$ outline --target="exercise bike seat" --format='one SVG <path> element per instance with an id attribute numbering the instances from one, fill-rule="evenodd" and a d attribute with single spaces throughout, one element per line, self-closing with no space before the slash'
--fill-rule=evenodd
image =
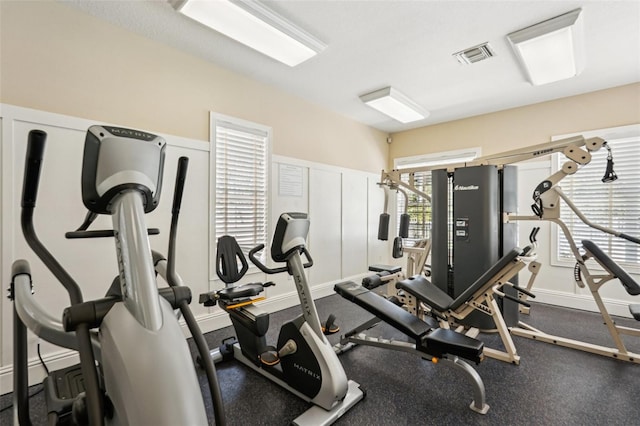
<path id="1" fill-rule="evenodd" d="M 265 284 L 261 283 L 252 283 L 237 285 L 230 285 L 240 280 L 245 275 L 248 270 L 248 263 L 236 239 L 231 236 L 226 235 L 219 238 L 217 243 L 216 266 L 216 274 L 225 284 L 225 288 L 219 290 L 206 293 L 200 295 L 200 303 L 207 307 L 214 306 L 218 300 L 223 300 L 229 302 L 234 302 L 245 301 L 259 294 L 267 287 L 274 284 L 270 282 Z"/>
<path id="2" fill-rule="evenodd" d="M 231 284 L 240 280 L 248 270 L 248 263 L 239 245 L 234 237 L 228 235 L 224 235 L 218 239 L 217 245 L 216 264 L 216 275 L 226 284 Z"/>
<path id="3" fill-rule="evenodd" d="M 232 301 L 240 299 L 244 299 L 252 297 L 257 295 L 261 293 L 264 289 L 263 284 L 259 283 L 252 283 L 230 287 L 225 287 L 224 289 L 217 291 L 217 295 L 218 295 L 220 299 Z"/>

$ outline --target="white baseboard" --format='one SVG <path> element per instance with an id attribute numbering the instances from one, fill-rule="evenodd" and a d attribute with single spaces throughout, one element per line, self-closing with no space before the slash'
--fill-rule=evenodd
<path id="1" fill-rule="evenodd" d="M 54 371 L 80 363 L 77 352 L 70 350 L 62 350 L 57 352 L 44 355 L 43 359 L 49 371 Z M 29 384 L 30 386 L 42 383 L 46 375 L 46 373 L 39 358 L 36 356 L 30 359 L 28 363 L 29 377 Z M 0 394 L 5 394 L 13 391 L 13 365 L 7 365 L 0 368 Z"/>
<path id="2" fill-rule="evenodd" d="M 589 295 L 578 295 L 570 293 L 535 288 L 534 291 L 536 298 L 531 301 L 552 305 L 594 312 L 600 312 L 593 298 Z M 613 299 L 603 299 L 603 301 L 609 313 L 609 314 L 628 318 L 632 318 L 628 308 L 629 302 Z"/>

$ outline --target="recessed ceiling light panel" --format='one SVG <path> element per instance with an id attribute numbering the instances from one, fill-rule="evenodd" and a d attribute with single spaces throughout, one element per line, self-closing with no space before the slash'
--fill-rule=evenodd
<path id="1" fill-rule="evenodd" d="M 377 110 L 402 123 L 407 123 L 425 119 L 430 114 L 406 96 L 391 87 L 387 87 L 360 96 L 362 102 Z"/>
<path id="2" fill-rule="evenodd" d="M 325 49 L 326 45 L 277 14 L 258 1 L 236 0 L 169 0 L 170 4 L 179 12 L 245 45 L 292 67 L 302 63 Z"/>
<path id="3" fill-rule="evenodd" d="M 534 85 L 542 85 L 578 76 L 583 69 L 585 60 L 584 55 L 583 33 L 581 9 L 577 9 L 567 13 L 506 35 L 513 49 L 524 70 L 528 80 Z"/>

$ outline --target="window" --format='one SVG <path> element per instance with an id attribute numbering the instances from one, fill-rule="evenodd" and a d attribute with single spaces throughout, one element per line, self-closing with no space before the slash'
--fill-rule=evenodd
<path id="1" fill-rule="evenodd" d="M 211 244 L 214 257 L 217 239 L 224 235 L 234 236 L 245 254 L 259 244 L 267 244 L 268 185 L 271 129 L 261 125 L 217 114 L 211 114 L 211 131 L 212 147 L 211 152 L 212 202 L 213 220 Z M 215 273 L 210 274 L 215 278 Z"/>
<path id="2" fill-rule="evenodd" d="M 398 193 L 397 198 L 397 207 L 398 217 L 405 212 L 405 203 L 406 205 L 406 212 L 410 216 L 408 237 L 404 239 L 403 244 L 409 247 L 413 246 L 417 241 L 431 237 L 431 204 L 424 198 L 410 191 L 403 189 L 407 196 L 406 202 L 404 195 Z M 414 186 L 419 190 L 431 196 L 431 171 L 427 172 L 414 173 Z M 409 180 L 407 175 L 402 175 L 402 181 L 408 183 Z M 399 220 L 397 220 L 398 228 L 396 234 L 399 235 Z"/>
<path id="3" fill-rule="evenodd" d="M 408 190 L 404 190 L 408 198 L 406 202 L 407 206 L 406 213 L 410 215 L 409 236 L 403 240 L 406 247 L 412 247 L 418 240 L 431 238 L 431 205 L 427 200 Z M 457 150 L 417 156 L 398 158 L 394 160 L 394 167 L 399 170 L 417 167 L 435 167 L 444 166 L 448 164 L 459 163 L 472 160 L 480 155 L 480 148 L 468 148 L 470 149 Z M 431 171 L 414 172 L 414 186 L 431 197 Z M 397 194 L 397 218 L 405 211 L 405 197 L 401 194 Z M 408 174 L 403 174 L 402 181 L 408 183 L 409 179 Z M 399 219 L 397 225 L 397 233 L 399 230 Z"/>
<path id="4" fill-rule="evenodd" d="M 590 222 L 636 237 L 640 236 L 640 167 L 640 126 L 626 126 L 621 128 L 590 132 L 585 137 L 600 136 L 607 141 L 612 150 L 614 167 L 619 180 L 609 183 L 602 183 L 607 161 L 607 150 L 603 148 L 593 153 L 591 162 L 579 169 L 577 173 L 561 180 L 559 184 L 563 191 Z M 592 240 L 622 266 L 638 271 L 640 263 L 640 246 L 590 227 L 583 223 L 564 202 L 561 202 L 561 218 L 567 225 L 577 245 L 584 239 Z M 569 245 L 563 233 L 554 227 L 556 234 L 556 261 L 560 264 L 574 261 Z M 567 161 L 563 155 L 556 155 L 555 166 L 560 167 Z"/>

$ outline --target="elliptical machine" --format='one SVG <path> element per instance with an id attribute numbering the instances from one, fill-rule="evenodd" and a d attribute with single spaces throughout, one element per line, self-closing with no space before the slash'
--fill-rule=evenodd
<path id="1" fill-rule="evenodd" d="M 292 422 L 297 425 L 327 425 L 332 423 L 363 398 L 364 394 L 357 383 L 348 379 L 338 358 L 324 334 L 306 277 L 304 269 L 313 265 L 313 261 L 306 247 L 306 239 L 310 223 L 305 213 L 284 213 L 278 219 L 271 248 L 271 256 L 274 262 L 287 264 L 283 267 L 269 268 L 256 257 L 257 253 L 264 249 L 264 243 L 249 251 L 249 258 L 262 271 L 267 274 L 286 272 L 293 276 L 303 315 L 281 326 L 276 348 L 267 344 L 265 336 L 269 327 L 269 315 L 253 303 L 264 298 L 254 298 L 273 282 L 234 285 L 248 271 L 248 264 L 235 238 L 225 235 L 218 240 L 216 263 L 216 273 L 226 284 L 224 289 L 200 295 L 200 302 L 207 306 L 218 304 L 229 314 L 238 340 L 225 341 L 221 347 L 212 351 L 210 355 L 216 362 L 229 357 L 233 357 L 306 401 L 315 404 Z M 304 253 L 306 264 L 301 260 Z"/>
<path id="2" fill-rule="evenodd" d="M 50 343 L 79 351 L 81 365 L 45 379 L 46 399 L 58 407 L 49 410 L 49 420 L 53 425 L 72 416 L 74 423 L 95 425 L 112 424 L 147 424 L 172 426 L 178 424 L 204 425 L 208 423 L 204 402 L 189 349 L 173 309 L 180 309 L 202 355 L 210 352 L 188 305 L 191 299 L 190 289 L 182 285 L 173 265 L 177 219 L 186 172 L 187 158 L 180 158 L 174 199 L 168 261 L 150 249 L 148 234 L 158 233 L 146 228 L 144 215 L 157 207 L 161 190 L 166 142 L 158 136 L 141 131 L 105 126 L 92 126 L 87 130 L 82 170 L 82 196 L 89 213 L 78 231 L 67 233 L 68 238 L 115 237 L 119 273 L 104 299 L 84 302 L 80 287 L 38 239 L 32 222 L 46 137 L 45 131 L 33 130 L 29 133 L 22 199 L 22 229 L 28 244 L 69 293 L 71 305 L 65 309 L 61 320 L 48 314 L 33 297 L 29 264 L 25 259 L 14 262 L 10 295 L 14 302 L 14 423 L 30 426 L 28 392 L 27 328 Z M 222 401 L 213 363 L 205 363 L 217 424 L 224 424 Z M 85 230 L 99 213 L 112 216 L 113 230 L 93 231 Z M 60 396 L 56 392 L 58 378 L 83 391 Z M 155 270 L 161 273 L 171 287 L 157 289 Z"/>

